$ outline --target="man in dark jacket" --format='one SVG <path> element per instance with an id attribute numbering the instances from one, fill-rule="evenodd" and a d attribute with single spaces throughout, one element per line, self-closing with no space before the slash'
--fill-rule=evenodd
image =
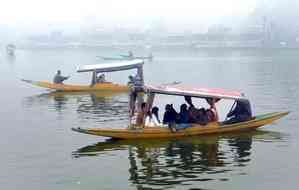
<path id="1" fill-rule="evenodd" d="M 236 106 L 233 110 L 228 113 L 227 117 L 230 118 L 229 120 L 225 121 L 226 124 L 240 122 L 242 122 L 250 120 L 252 117 L 252 113 L 250 103 L 248 100 L 237 100 L 236 102 Z"/>

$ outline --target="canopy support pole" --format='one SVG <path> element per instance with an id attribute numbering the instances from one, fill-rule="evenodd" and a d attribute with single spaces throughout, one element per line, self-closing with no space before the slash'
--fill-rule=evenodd
<path id="1" fill-rule="evenodd" d="M 137 99 L 137 112 L 141 112 L 142 111 L 141 109 L 141 105 L 144 101 L 144 79 L 143 70 L 143 66 L 139 66 L 138 68 L 137 66 L 137 76 L 136 85 L 135 83 L 136 87 Z"/>

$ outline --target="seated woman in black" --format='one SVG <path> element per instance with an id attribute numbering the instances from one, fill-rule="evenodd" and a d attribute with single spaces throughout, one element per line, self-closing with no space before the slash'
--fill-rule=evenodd
<path id="1" fill-rule="evenodd" d="M 183 123 L 189 123 L 189 113 L 187 109 L 187 105 L 186 104 L 182 104 L 180 107 L 180 111 L 178 121 L 178 123 L 182 124 Z"/>
<path id="2" fill-rule="evenodd" d="M 165 112 L 163 118 L 163 124 L 175 123 L 177 119 L 177 115 L 178 115 L 176 111 L 173 107 L 172 105 L 168 104 L 165 107 Z"/>

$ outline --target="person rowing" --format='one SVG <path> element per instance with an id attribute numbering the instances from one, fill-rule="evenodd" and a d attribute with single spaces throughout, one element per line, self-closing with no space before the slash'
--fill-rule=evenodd
<path id="1" fill-rule="evenodd" d="M 54 77 L 53 82 L 53 83 L 58 84 L 63 84 L 63 81 L 67 80 L 67 79 L 71 77 L 69 76 L 66 77 L 61 75 L 61 71 L 59 69 Z"/>
<path id="2" fill-rule="evenodd" d="M 252 119 L 252 112 L 250 102 L 247 100 L 236 100 L 236 105 L 234 109 L 230 111 L 227 115 L 228 120 L 224 121 L 223 123 L 227 124 L 231 124 L 234 123 L 247 121 L 251 119 Z"/>

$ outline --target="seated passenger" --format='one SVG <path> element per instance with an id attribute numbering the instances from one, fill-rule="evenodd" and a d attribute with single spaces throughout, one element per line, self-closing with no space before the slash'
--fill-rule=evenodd
<path id="1" fill-rule="evenodd" d="M 151 111 L 147 112 L 147 115 L 145 121 L 145 126 L 151 127 L 160 126 L 161 126 L 161 123 L 159 119 L 158 112 L 159 111 L 158 107 L 153 107 L 151 112 L 149 112 Z"/>
<path id="2" fill-rule="evenodd" d="M 165 112 L 163 118 L 163 124 L 166 124 L 175 123 L 177 119 L 178 114 L 177 113 L 171 104 L 167 104 L 165 107 Z"/>
<path id="3" fill-rule="evenodd" d="M 189 111 L 189 121 L 192 123 L 197 123 L 201 125 L 206 125 L 208 122 L 208 118 L 205 108 L 195 109 L 197 108 L 191 107 L 190 107 L 188 111 Z"/>
<path id="4" fill-rule="evenodd" d="M 61 71 L 59 69 L 54 77 L 53 82 L 53 83 L 58 84 L 63 84 L 63 81 L 68 79 L 70 76 L 65 77 L 61 75 Z"/>
<path id="5" fill-rule="evenodd" d="M 248 100 L 237 100 L 236 102 L 236 106 L 233 110 L 228 113 L 227 117 L 230 118 L 230 119 L 224 122 L 226 124 L 240 122 L 242 122 L 250 120 L 252 117 L 252 113 L 250 103 Z"/>
<path id="6" fill-rule="evenodd" d="M 100 83 L 105 83 L 106 82 L 105 78 L 105 74 L 102 74 L 97 77 L 97 81 L 95 82 Z"/>
<path id="7" fill-rule="evenodd" d="M 179 116 L 178 123 L 182 124 L 183 123 L 189 123 L 189 113 L 187 109 L 187 105 L 186 104 L 182 104 L 180 107 L 180 111 Z"/>
<path id="8" fill-rule="evenodd" d="M 159 114 L 158 111 L 159 113 L 159 108 L 155 106 L 155 107 L 152 108 L 152 112 L 153 116 L 155 116 L 156 121 L 157 119 L 157 123 L 161 124 L 161 122 L 159 118 Z"/>
<path id="9" fill-rule="evenodd" d="M 138 113 L 136 120 L 136 124 L 139 125 L 143 125 L 145 120 L 145 116 L 147 112 L 147 105 L 144 101 L 141 105 L 141 111 L 139 112 Z"/>
<path id="10" fill-rule="evenodd" d="M 103 74 L 103 73 L 98 76 L 99 73 L 95 72 L 97 71 L 93 71 L 92 79 L 91 83 L 91 87 L 92 86 L 98 83 L 105 83 L 106 82 L 105 78 L 105 74 Z"/>
<path id="11" fill-rule="evenodd" d="M 205 108 L 200 108 L 199 111 L 199 115 L 198 115 L 196 123 L 200 124 L 201 125 L 206 125 L 208 122 L 208 117 L 207 112 Z"/>
<path id="12" fill-rule="evenodd" d="M 208 121 L 211 122 L 217 122 L 219 119 L 215 104 L 215 103 L 219 101 L 221 99 L 210 98 L 206 98 L 207 101 L 210 106 L 210 108 L 205 111 L 207 111 Z"/>
<path id="13" fill-rule="evenodd" d="M 185 96 L 185 100 L 189 105 L 188 114 L 189 112 L 189 122 L 192 123 L 197 123 L 201 125 L 206 125 L 208 122 L 208 118 L 206 110 L 203 108 L 198 109 L 193 105 L 192 100 L 190 96 Z"/>

